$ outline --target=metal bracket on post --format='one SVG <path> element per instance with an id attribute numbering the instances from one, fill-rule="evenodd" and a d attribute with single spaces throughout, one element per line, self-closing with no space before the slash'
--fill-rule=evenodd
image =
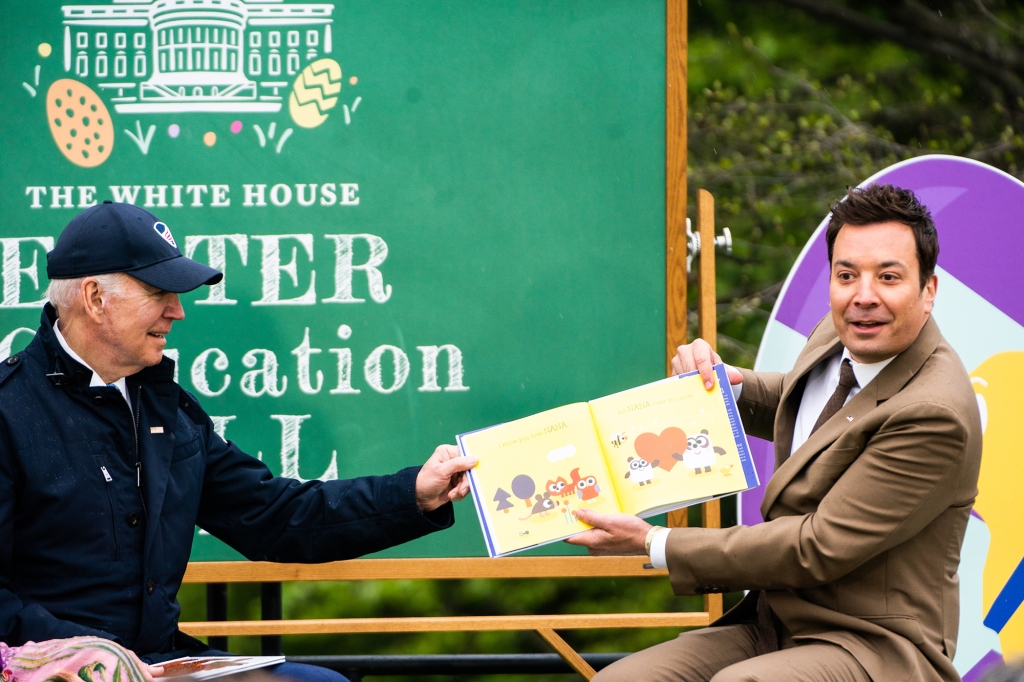
<path id="1" fill-rule="evenodd" d="M 691 273 L 691 266 L 693 258 L 699 254 L 701 249 L 701 236 L 699 232 L 693 232 L 691 226 L 691 220 L 687 217 L 686 222 L 687 256 L 686 258 L 687 268 L 687 273 Z M 732 254 L 732 238 L 730 228 L 724 227 L 721 235 L 715 237 L 715 247 L 727 254 Z"/>

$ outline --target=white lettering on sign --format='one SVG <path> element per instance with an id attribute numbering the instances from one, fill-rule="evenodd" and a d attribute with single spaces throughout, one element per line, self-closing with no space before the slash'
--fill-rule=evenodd
<path id="1" fill-rule="evenodd" d="M 292 194 L 292 190 L 288 185 L 281 183 L 275 185 L 271 188 L 270 195 L 271 203 L 279 207 L 286 206 L 291 202 Z"/>
<path id="2" fill-rule="evenodd" d="M 216 207 L 226 207 L 230 206 L 230 199 L 228 196 L 230 189 L 229 185 L 217 184 L 213 184 L 211 187 L 211 206 Z"/>
<path id="3" fill-rule="evenodd" d="M 370 296 L 376 303 L 384 303 L 390 298 L 392 291 L 391 284 L 385 285 L 379 267 L 388 256 L 388 247 L 385 241 L 377 236 L 369 234 L 354 234 L 350 235 L 325 235 L 325 238 L 335 241 L 335 294 L 322 300 L 326 303 L 339 303 L 364 302 L 365 298 L 354 298 L 352 284 L 354 271 L 365 271 Z M 364 240 L 369 248 L 369 256 L 366 262 L 358 265 L 354 264 L 353 246 L 356 240 Z"/>
<path id="4" fill-rule="evenodd" d="M 316 373 L 316 386 L 311 385 L 310 378 L 310 356 L 313 354 L 319 354 L 323 351 L 318 348 L 311 348 L 309 338 L 309 328 L 306 326 L 303 339 L 299 346 L 290 352 L 297 357 L 297 377 L 300 390 L 305 394 L 314 395 L 320 392 L 323 381 L 323 372 L 318 370 Z"/>
<path id="5" fill-rule="evenodd" d="M 126 185 L 116 186 L 111 185 L 110 188 L 113 201 L 121 203 L 135 203 L 141 187 L 137 185 L 131 186 Z"/>
<path id="6" fill-rule="evenodd" d="M 208 193 L 209 189 L 207 185 L 190 185 L 186 186 L 185 191 L 192 194 L 192 202 L 190 205 L 193 207 L 201 207 L 205 205 L 202 202 L 202 196 L 204 193 Z"/>
<path id="7" fill-rule="evenodd" d="M 441 390 L 438 384 L 437 367 L 437 359 L 440 352 L 445 350 L 448 361 L 448 383 L 443 391 L 466 391 L 470 389 L 463 385 L 462 353 L 457 347 L 451 344 L 445 344 L 441 346 L 416 346 L 422 355 L 423 365 L 422 369 L 423 375 L 423 384 L 417 390 L 421 392 L 437 392 Z"/>
<path id="8" fill-rule="evenodd" d="M 370 387 L 379 393 L 386 394 L 392 393 L 402 388 L 408 377 L 410 369 L 408 357 L 401 349 L 391 345 L 385 344 L 373 350 L 364 363 L 364 377 Z M 386 352 L 391 354 L 393 366 L 393 375 L 390 386 L 385 386 L 383 379 L 383 357 Z"/>
<path id="9" fill-rule="evenodd" d="M 39 196 L 47 194 L 47 190 L 45 186 L 27 186 L 25 192 L 26 196 L 31 194 L 32 200 L 29 208 L 35 209 L 43 207 L 42 206 Z"/>
<path id="10" fill-rule="evenodd" d="M 351 384 L 352 374 L 352 353 L 350 348 L 332 348 L 328 351 L 337 355 L 337 362 L 338 382 L 336 387 L 329 392 L 333 395 L 346 394 L 359 394 L 361 390 L 353 388 Z M 337 330 L 337 336 L 342 340 L 347 340 L 351 337 L 352 331 L 350 326 L 342 323 Z"/>
<path id="11" fill-rule="evenodd" d="M 144 185 L 145 195 L 144 207 L 167 207 L 166 196 L 167 185 Z"/>
<path id="12" fill-rule="evenodd" d="M 31 329 L 22 327 L 14 330 L 0 340 L 0 362 L 6 360 L 12 353 L 12 349 L 15 339 L 18 334 L 23 332 L 34 336 L 35 332 Z"/>
<path id="13" fill-rule="evenodd" d="M 74 186 L 51 186 L 51 208 L 74 208 L 72 197 Z"/>
<path id="14" fill-rule="evenodd" d="M 312 305 L 316 304 L 315 281 L 315 271 L 311 270 L 309 287 L 303 295 L 287 299 L 280 299 L 280 281 L 282 272 L 288 275 L 294 287 L 300 287 L 297 269 L 297 247 L 293 245 L 290 261 L 282 266 L 281 259 L 281 242 L 285 240 L 296 240 L 305 249 L 309 262 L 313 262 L 313 234 L 286 234 L 284 235 L 253 235 L 253 239 L 260 241 L 262 245 L 261 270 L 262 280 L 262 298 L 251 304 L 255 306 L 270 305 Z"/>
<path id="15" fill-rule="evenodd" d="M 31 263 L 25 267 L 21 267 L 21 248 L 23 244 L 32 244 L 40 246 L 46 251 L 54 249 L 54 238 L 48 236 L 40 237 L 0 238 L 2 249 L 2 270 L 3 296 L 0 300 L 0 308 L 31 308 L 40 307 L 46 302 L 45 298 L 22 302 L 21 284 L 23 276 L 28 277 L 37 292 L 40 288 L 38 265 L 39 248 L 32 248 Z"/>
<path id="16" fill-rule="evenodd" d="M 193 259 L 197 247 L 204 242 L 208 244 L 208 265 L 225 274 L 219 283 L 208 286 L 209 292 L 207 298 L 195 301 L 198 304 L 206 304 L 235 305 L 237 300 L 226 298 L 227 265 L 226 246 L 228 242 L 232 243 L 238 251 L 243 266 L 247 266 L 248 252 L 248 237 L 243 234 L 227 234 L 223 235 L 187 235 L 185 243 L 185 256 Z"/>
<path id="17" fill-rule="evenodd" d="M 322 183 L 245 183 L 241 184 L 244 207 L 285 207 L 293 205 L 304 208 L 314 206 L 360 206 L 359 183 Z M 227 207 L 231 205 L 231 184 L 205 184 L 109 185 L 109 199 L 115 202 L 137 204 L 141 198 L 145 208 L 177 208 Z M 93 186 L 25 186 L 25 195 L 30 200 L 30 209 L 44 208 L 43 198 L 49 196 L 50 200 L 48 207 L 53 209 L 86 208 L 98 204 L 97 188 Z M 191 201 L 186 204 L 183 200 L 183 194 L 191 195 Z M 72 201 L 76 190 L 78 195 L 77 205 Z M 203 202 L 208 195 L 209 205 Z M 168 204 L 168 189 L 170 189 L 170 201 Z"/>
<path id="18" fill-rule="evenodd" d="M 180 367 L 179 360 L 179 350 L 177 349 L 165 348 L 163 352 L 164 356 L 170 359 L 174 362 L 173 381 L 178 384 L 179 381 L 179 371 Z"/>
<path id="19" fill-rule="evenodd" d="M 210 416 L 211 421 L 213 422 L 214 432 L 226 442 L 226 428 L 228 423 L 236 419 L 237 415 L 233 415 L 229 416 Z"/>
<path id="20" fill-rule="evenodd" d="M 261 355 L 263 360 L 262 367 L 246 372 L 241 379 L 240 386 L 243 393 L 250 397 L 257 397 L 267 394 L 273 397 L 279 397 L 284 394 L 287 388 L 287 377 L 280 377 L 280 389 L 278 385 L 278 362 L 276 354 L 272 350 L 262 349 L 252 349 L 242 357 L 243 366 L 250 368 L 255 368 Z"/>
<path id="21" fill-rule="evenodd" d="M 78 208 L 87 208 L 98 204 L 95 198 L 96 186 L 78 186 L 77 188 L 79 196 Z"/>
<path id="22" fill-rule="evenodd" d="M 191 367 L 191 376 L 192 384 L 199 393 L 208 397 L 215 397 L 224 393 L 229 387 L 232 377 L 226 373 L 223 379 L 220 388 L 215 390 L 211 388 L 207 375 L 207 366 L 210 356 L 214 356 L 213 368 L 224 373 L 229 368 L 229 360 L 225 353 L 218 348 L 210 348 L 199 354 L 194 361 Z"/>
<path id="23" fill-rule="evenodd" d="M 312 417 L 308 415 L 270 415 L 272 419 L 279 421 L 282 429 L 281 452 L 281 475 L 286 478 L 292 478 L 304 483 L 308 480 L 301 477 L 299 471 L 300 431 L 302 422 Z M 317 480 L 338 480 L 337 452 L 335 449 L 332 453 L 331 460 L 326 471 Z M 258 456 L 262 460 L 262 451 Z"/>

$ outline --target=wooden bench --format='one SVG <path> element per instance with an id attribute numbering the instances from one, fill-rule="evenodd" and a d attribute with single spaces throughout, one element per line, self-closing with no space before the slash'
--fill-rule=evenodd
<path id="1" fill-rule="evenodd" d="M 284 582 L 322 581 L 498 579 L 518 578 L 541 579 L 628 577 L 667 579 L 668 571 L 652 568 L 647 557 L 571 557 L 500 558 L 363 559 L 312 565 L 253 562 L 192 562 L 183 578 L 186 584 L 260 583 L 266 586 L 278 585 L 276 606 L 264 602 L 263 619 L 251 621 L 208 620 L 203 622 L 183 622 L 178 625 L 182 631 L 195 637 L 270 636 L 313 634 L 400 633 L 454 631 L 535 631 L 575 670 L 589 681 L 596 671 L 556 631 L 561 630 L 616 628 L 672 627 L 684 628 L 705 627 L 722 613 L 722 594 L 704 595 L 704 612 L 504 615 L 445 617 L 351 618 L 281 620 L 279 584 Z M 720 504 L 715 501 L 702 505 L 703 526 L 720 527 Z M 683 510 L 671 515 L 670 525 L 686 526 L 687 514 Z M 273 589 L 264 589 L 264 599 L 273 599 Z"/>

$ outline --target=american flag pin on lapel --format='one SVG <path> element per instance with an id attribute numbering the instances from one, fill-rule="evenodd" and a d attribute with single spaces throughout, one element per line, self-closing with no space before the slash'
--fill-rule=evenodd
<path id="1" fill-rule="evenodd" d="M 853 415 L 848 415 L 847 414 L 846 419 L 848 422 L 852 422 L 854 418 Z"/>

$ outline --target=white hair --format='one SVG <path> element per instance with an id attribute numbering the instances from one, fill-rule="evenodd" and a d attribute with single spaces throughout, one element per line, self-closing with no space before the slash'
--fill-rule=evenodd
<path id="1" fill-rule="evenodd" d="M 82 284 L 88 277 L 61 279 L 51 279 L 47 289 L 47 297 L 57 310 L 58 317 L 69 315 L 76 306 L 79 300 Z M 92 276 L 90 277 L 97 281 L 101 290 L 116 297 L 121 297 L 126 291 L 131 277 L 125 273 L 111 273 Z"/>

